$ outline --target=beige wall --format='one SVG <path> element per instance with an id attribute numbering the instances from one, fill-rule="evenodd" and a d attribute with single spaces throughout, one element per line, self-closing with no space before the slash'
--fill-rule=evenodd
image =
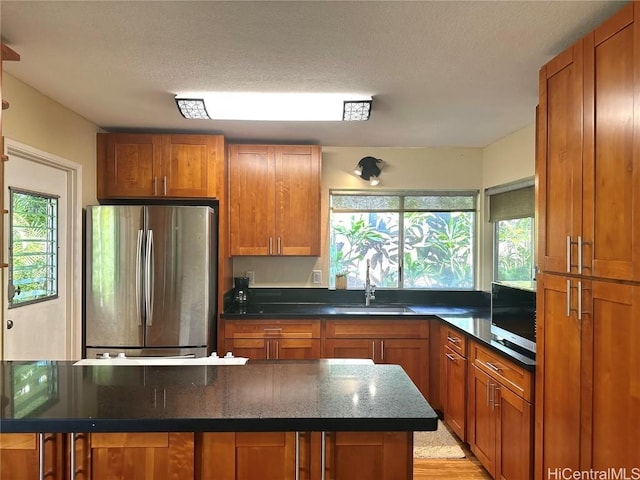
<path id="1" fill-rule="evenodd" d="M 482 191 L 486 188 L 532 176 L 534 172 L 534 154 L 535 126 L 532 121 L 530 125 L 484 148 L 422 148 L 400 149 L 323 147 L 322 194 L 322 256 L 317 258 L 300 257 L 282 258 L 238 257 L 234 259 L 234 276 L 242 275 L 247 271 L 255 271 L 256 286 L 328 286 L 328 257 L 328 208 L 327 203 L 329 188 L 360 189 L 372 188 L 351 173 L 360 158 L 367 156 L 382 158 L 386 163 L 378 189 L 477 189 Z M 11 108 L 3 112 L 3 129 L 6 137 L 81 164 L 83 168 L 83 205 L 96 203 L 96 134 L 100 128 L 15 78 L 5 73 L 3 77 L 3 97 L 9 99 Z M 493 230 L 480 214 L 479 271 L 479 287 L 487 290 L 492 274 L 491 243 Z M 313 269 L 322 270 L 322 284 L 315 285 L 310 282 Z M 480 195 L 482 213 L 484 209 L 484 195 Z"/>
<path id="2" fill-rule="evenodd" d="M 482 162 L 483 190 L 488 188 L 523 179 L 533 177 L 535 173 L 535 121 L 531 124 L 484 148 Z M 480 233 L 480 278 L 479 289 L 489 290 L 493 274 L 493 226 L 483 218 Z M 485 197 L 481 194 L 481 211 L 485 213 Z"/>
<path id="3" fill-rule="evenodd" d="M 2 85 L 3 96 L 9 100 L 11 108 L 3 112 L 3 133 L 5 137 L 82 165 L 83 170 L 82 200 L 84 205 L 96 203 L 96 134 L 99 130 L 97 126 L 12 76 L 4 72 Z"/>
<path id="4" fill-rule="evenodd" d="M 306 258 L 234 257 L 234 276 L 242 276 L 248 271 L 255 271 L 255 286 L 294 286 L 298 287 L 313 286 L 327 287 L 328 283 L 328 197 L 329 189 L 464 189 L 482 189 L 482 150 L 471 148 L 419 148 L 407 149 L 323 147 L 322 166 L 322 206 L 321 210 L 322 232 L 321 258 Z M 377 187 L 371 187 L 353 174 L 353 170 L 359 160 L 367 155 L 385 160 L 385 165 L 380 178 L 382 183 Z M 322 270 L 322 285 L 311 284 L 312 269 Z"/>

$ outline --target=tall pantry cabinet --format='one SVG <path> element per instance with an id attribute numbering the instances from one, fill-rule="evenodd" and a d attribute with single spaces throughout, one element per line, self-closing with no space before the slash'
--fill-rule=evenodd
<path id="1" fill-rule="evenodd" d="M 629 474 L 638 467 L 637 446 L 640 442 L 640 358 L 637 346 L 640 342 L 640 28 L 634 21 L 640 21 L 640 2 L 631 2 L 600 26 L 546 64 L 540 71 L 540 99 L 538 125 L 537 165 L 538 263 L 538 341 L 536 381 L 536 478 L 547 478 L 548 474 L 566 469 L 578 471 L 626 468 Z"/>

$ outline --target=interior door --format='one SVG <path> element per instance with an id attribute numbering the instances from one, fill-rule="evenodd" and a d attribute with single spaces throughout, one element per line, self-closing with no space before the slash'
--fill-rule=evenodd
<path id="1" fill-rule="evenodd" d="M 68 205 L 67 201 L 68 183 L 67 173 L 54 167 L 37 162 L 25 155 L 11 155 L 5 166 L 5 204 L 11 213 L 5 216 L 5 243 L 8 251 L 2 253 L 9 263 L 13 278 L 9 285 L 9 274 L 5 275 L 3 287 L 8 294 L 4 303 L 4 318 L 3 355 L 5 360 L 68 359 L 72 350 L 68 323 L 71 317 L 67 300 L 68 280 Z M 57 293 L 45 300 L 38 300 L 33 303 L 21 303 L 20 296 L 26 294 L 27 285 L 22 283 L 21 270 L 30 268 L 29 262 L 45 260 L 41 258 L 31 260 L 25 252 L 42 241 L 41 233 L 35 233 L 37 219 L 17 215 L 12 209 L 10 191 L 41 195 L 57 199 L 57 213 L 51 213 L 51 219 L 57 226 L 51 226 L 52 234 L 57 236 L 57 259 L 50 258 L 52 264 L 47 267 L 48 275 L 57 277 Z M 14 228 L 15 256 L 10 255 L 11 226 L 13 222 Z M 34 235 L 29 234 L 30 228 Z"/>

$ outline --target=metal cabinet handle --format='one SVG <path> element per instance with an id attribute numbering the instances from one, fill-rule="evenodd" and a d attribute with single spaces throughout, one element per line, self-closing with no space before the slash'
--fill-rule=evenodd
<path id="1" fill-rule="evenodd" d="M 275 350 L 276 360 L 280 359 L 279 358 L 279 342 L 277 339 L 275 342 Z"/>
<path id="2" fill-rule="evenodd" d="M 167 175 L 163 176 L 163 195 L 166 196 L 167 194 Z"/>
<path id="3" fill-rule="evenodd" d="M 262 330 L 266 333 L 269 334 L 276 334 L 282 331 L 282 328 L 270 327 L 266 327 Z"/>
<path id="4" fill-rule="evenodd" d="M 295 480 L 299 480 L 300 476 L 299 474 L 300 466 L 300 432 L 296 430 L 295 435 Z"/>
<path id="5" fill-rule="evenodd" d="M 460 342 L 460 339 L 456 337 L 452 337 L 448 335 L 447 336 L 447 340 L 451 343 L 456 344 Z"/>
<path id="6" fill-rule="evenodd" d="M 269 237 L 269 255 L 273 255 L 273 238 L 271 237 Z"/>
<path id="7" fill-rule="evenodd" d="M 277 253 L 278 255 L 282 255 L 281 244 L 281 238 L 282 237 L 278 236 L 277 241 Z"/>
<path id="8" fill-rule="evenodd" d="M 567 235 L 566 240 L 566 249 L 567 269 L 567 273 L 570 273 L 571 269 L 571 237 Z"/>
<path id="9" fill-rule="evenodd" d="M 270 359 L 270 343 L 271 343 L 268 339 L 266 342 L 266 358 L 267 360 Z"/>
<path id="10" fill-rule="evenodd" d="M 381 340 L 381 349 L 380 347 L 381 353 L 381 360 L 384 361 L 384 354 L 385 350 L 384 345 L 384 340 Z"/>
<path id="11" fill-rule="evenodd" d="M 325 480 L 326 458 L 326 433 L 324 430 L 321 434 L 321 480 Z"/>
<path id="12" fill-rule="evenodd" d="M 38 444 L 39 448 L 38 457 L 38 476 L 39 480 L 44 480 L 45 476 L 44 467 L 44 433 L 38 433 Z"/>
<path id="13" fill-rule="evenodd" d="M 158 192 L 157 191 L 157 177 L 154 176 L 153 179 L 153 195 L 156 196 L 157 196 Z"/>
<path id="14" fill-rule="evenodd" d="M 566 316 L 569 317 L 570 315 L 571 308 L 570 307 L 570 288 L 571 290 L 570 284 L 570 280 L 566 280 Z"/>
<path id="15" fill-rule="evenodd" d="M 491 382 L 487 382 L 487 391 L 486 389 L 487 396 L 486 400 L 487 406 L 490 406 L 491 402 Z"/>
<path id="16" fill-rule="evenodd" d="M 375 341 L 372 341 L 372 359 L 375 363 L 376 356 L 375 353 Z"/>
<path id="17" fill-rule="evenodd" d="M 500 372 L 501 370 L 501 368 L 496 365 L 493 364 L 489 362 L 486 362 L 486 365 L 490 368 L 496 372 Z"/>
<path id="18" fill-rule="evenodd" d="M 495 385 L 493 382 L 489 382 L 489 401 L 488 405 L 493 411 L 494 405 Z"/>
<path id="19" fill-rule="evenodd" d="M 455 356 L 452 354 L 448 353 L 446 354 L 445 354 L 448 359 L 455 362 L 456 360 Z"/>
<path id="20" fill-rule="evenodd" d="M 76 434 L 74 433 L 69 433 L 70 448 L 70 464 L 69 479 L 74 480 L 76 472 L 76 450 L 75 446 Z"/>
<path id="21" fill-rule="evenodd" d="M 578 289 L 577 296 L 578 306 L 578 310 L 577 314 L 578 316 L 578 320 L 582 320 L 582 282 L 578 280 Z"/>
<path id="22" fill-rule="evenodd" d="M 582 275 L 583 264 L 582 266 L 583 260 L 583 254 L 582 249 L 583 251 L 583 246 L 582 237 L 578 235 L 577 247 L 578 245 L 578 273 Z"/>

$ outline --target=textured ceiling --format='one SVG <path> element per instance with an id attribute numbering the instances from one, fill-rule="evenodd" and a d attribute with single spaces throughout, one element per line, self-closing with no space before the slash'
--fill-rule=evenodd
<path id="1" fill-rule="evenodd" d="M 142 130 L 223 133 L 230 141 L 307 142 L 330 146 L 399 147 L 456 146 L 483 147 L 534 121 L 539 67 L 617 10 L 626 2 L 592 1 L 261 1 L 121 1 L 0 1 L 1 39 L 21 55 L 21 62 L 6 62 L 6 71 L 106 130 Z M 203 90 L 358 92 L 374 96 L 371 120 L 364 122 L 260 122 L 185 120 L 177 111 L 173 97 L 178 92 Z"/>

